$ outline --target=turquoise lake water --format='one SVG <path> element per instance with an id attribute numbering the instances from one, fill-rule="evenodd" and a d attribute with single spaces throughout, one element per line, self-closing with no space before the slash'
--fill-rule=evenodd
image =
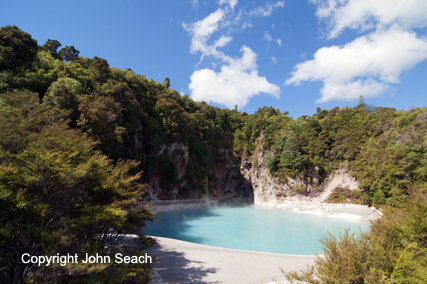
<path id="1" fill-rule="evenodd" d="M 365 231 L 369 230 L 369 223 L 332 218 L 306 214 L 273 210 L 264 207 L 252 206 L 245 207 L 217 207 L 193 210 L 189 210 L 162 212 L 157 213 L 154 223 L 148 222 L 142 231 L 147 235 L 171 238 L 201 244 L 219 247 L 253 251 L 302 255 L 322 254 L 322 246 L 319 240 L 329 232 L 337 234 L 348 228 L 353 232 Z"/>

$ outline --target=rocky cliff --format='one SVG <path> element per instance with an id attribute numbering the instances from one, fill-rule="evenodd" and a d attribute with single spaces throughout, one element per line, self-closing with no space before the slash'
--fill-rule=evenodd
<path id="1" fill-rule="evenodd" d="M 319 175 L 319 168 L 308 168 L 295 177 L 286 176 L 280 179 L 270 174 L 267 165 L 267 155 L 262 149 L 263 136 L 258 137 L 259 142 L 252 157 L 243 160 L 240 167 L 240 171 L 245 179 L 252 185 L 255 205 L 275 205 L 297 200 L 308 202 L 324 202 L 336 186 L 348 187 L 352 190 L 357 190 L 359 187 L 359 183 L 355 178 L 351 176 L 350 170 L 346 167 L 341 168 L 328 175 L 327 174 Z"/>
<path id="2" fill-rule="evenodd" d="M 258 145 L 255 150 L 253 156 L 242 159 L 238 157 L 229 149 L 221 148 L 219 157 L 216 157 L 216 161 L 209 176 L 205 177 L 201 186 L 198 190 L 185 194 L 185 187 L 188 181 L 189 155 L 189 148 L 181 143 L 162 144 L 157 154 L 165 156 L 169 164 L 177 164 L 177 180 L 172 183 L 167 181 L 159 172 L 148 176 L 149 191 L 144 201 L 175 200 L 199 200 L 208 198 L 217 202 L 225 202 L 233 200 L 241 200 L 259 205 L 275 205 L 297 200 L 303 202 L 315 203 L 325 201 L 335 187 L 339 186 L 348 187 L 353 190 L 358 189 L 359 184 L 346 167 L 341 168 L 328 175 L 320 175 L 318 168 L 307 168 L 299 175 L 295 177 L 286 176 L 284 180 L 270 174 L 267 165 L 267 155 L 262 149 L 263 136 L 260 134 Z"/>
<path id="3" fill-rule="evenodd" d="M 245 179 L 240 170 L 240 159 L 234 156 L 231 150 L 221 147 L 218 154 L 215 158 L 214 164 L 209 174 L 204 178 L 202 183 L 197 190 L 187 193 L 186 186 L 190 178 L 189 175 L 190 152 L 189 147 L 181 143 L 172 143 L 170 144 L 162 144 L 158 152 L 159 155 L 167 159 L 167 163 L 171 165 L 175 164 L 177 169 L 177 176 L 175 181 L 171 182 L 164 178 L 164 176 L 159 172 L 147 175 L 149 187 L 148 193 L 145 198 L 145 201 L 172 200 L 191 199 L 204 199 L 208 198 L 220 202 L 225 202 L 233 200 L 239 200 L 249 202 L 253 202 L 253 192 L 252 185 L 249 180 Z"/>

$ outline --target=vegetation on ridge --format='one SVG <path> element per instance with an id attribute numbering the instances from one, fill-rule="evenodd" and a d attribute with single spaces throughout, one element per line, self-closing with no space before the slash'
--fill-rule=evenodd
<path id="1" fill-rule="evenodd" d="M 146 195 L 147 181 L 153 176 L 161 182 L 160 199 L 188 198 L 206 190 L 207 179 L 211 190 L 217 186 L 215 169 L 225 163 L 223 152 L 233 150 L 236 159 L 251 161 L 256 166 L 261 166 L 253 155 L 259 146 L 268 158 L 267 166 L 270 172 L 284 185 L 291 176 L 303 181 L 305 185 L 292 189 L 301 194 L 316 194 L 315 190 L 308 192 L 308 185 L 319 190 L 327 175 L 342 166 L 348 167 L 360 183 L 359 193 L 337 188 L 335 199 L 390 207 L 382 220 L 375 223 L 373 231 L 359 240 L 344 234 L 342 241 L 333 238 L 325 239 L 326 250 L 332 250 L 331 245 L 337 244 L 361 253 L 349 267 L 363 263 L 363 272 L 348 283 L 371 279 L 365 272 L 371 270 L 372 279 L 403 279 L 413 262 L 423 264 L 426 245 L 424 241 L 425 228 L 416 224 L 425 224 L 423 193 L 427 188 L 427 108 L 399 111 L 389 108 L 367 108 L 363 101 L 355 108 L 317 109 L 316 114 L 295 119 L 277 109 L 265 107 L 252 114 L 216 108 L 181 95 L 170 87 L 172 82 L 167 78 L 161 83 L 134 73 L 131 69 L 122 70 L 109 66 L 107 60 L 95 56 L 91 59 L 79 56 L 79 51 L 72 46 L 62 47 L 57 40 L 49 40 L 41 46 L 27 33 L 14 26 L 0 27 L 0 275 L 7 283 L 34 282 L 145 282 L 148 278 L 146 266 L 40 267 L 22 264 L 17 257 L 26 249 L 39 256 L 62 252 L 97 253 L 108 247 L 113 253 L 116 238 L 107 238 L 109 232 L 120 233 L 136 232 L 153 214 L 136 204 Z M 345 267 L 348 258 L 328 259 L 324 266 Z M 174 143 L 182 145 L 189 151 L 178 150 L 170 153 L 159 149 Z M 374 264 L 372 257 L 381 250 L 393 255 Z M 179 162 L 187 159 L 185 175 L 180 176 Z M 414 185 L 421 193 L 414 200 L 411 196 Z M 415 279 L 419 270 L 414 263 Z M 402 215 L 397 223 L 391 221 Z M 383 240 L 390 241 L 391 248 Z"/>
<path id="2" fill-rule="evenodd" d="M 387 204 L 399 207 L 407 200 L 408 184 L 427 190 L 427 108 L 402 111 L 382 107 L 370 110 L 363 103 L 354 108 L 335 108 L 331 110 L 323 110 L 319 108 L 314 116 L 305 116 L 294 119 L 272 108 L 262 108 L 252 115 L 244 116 L 244 125 L 235 131 L 234 150 L 241 156 L 250 159 L 258 144 L 269 157 L 267 165 L 271 174 L 275 176 L 283 183 L 287 182 L 286 176 L 295 176 L 307 182 L 302 192 L 307 194 L 307 184 L 319 187 L 314 181 L 314 176 L 307 169 L 312 169 L 316 177 L 321 181 L 336 169 L 343 166 L 349 167 L 352 173 L 360 183 L 359 201 L 365 204 Z M 262 134 L 262 140 L 258 137 Z"/>

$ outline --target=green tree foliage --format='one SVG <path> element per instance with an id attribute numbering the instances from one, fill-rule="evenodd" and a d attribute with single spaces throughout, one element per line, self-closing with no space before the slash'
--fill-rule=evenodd
<path id="1" fill-rule="evenodd" d="M 275 155 L 271 155 L 267 157 L 267 166 L 270 174 L 274 175 L 278 170 L 279 168 L 279 156 Z"/>
<path id="2" fill-rule="evenodd" d="M 90 62 L 90 66 L 89 70 L 96 81 L 103 83 L 110 77 L 110 70 L 108 62 L 104 59 L 95 56 Z"/>
<path id="3" fill-rule="evenodd" d="M 168 89 L 170 86 L 170 79 L 167 77 L 165 77 L 163 84 L 164 87 Z"/>
<path id="4" fill-rule="evenodd" d="M 191 149 L 188 162 L 196 165 L 184 178 L 193 180 L 191 188 L 196 190 L 202 186 L 202 182 L 220 160 L 220 149 L 231 146 L 237 157 L 251 160 L 257 145 L 269 154 L 268 167 L 282 182 L 286 182 L 286 175 L 297 176 L 308 181 L 312 179 L 308 173 L 318 171 L 319 182 L 335 169 L 343 165 L 349 166 L 354 176 L 360 181 L 364 203 L 385 204 L 400 206 L 406 201 L 408 185 L 415 185 L 425 189 L 427 182 L 425 161 L 426 109 L 415 109 L 405 112 L 387 108 L 368 109 L 363 104 L 356 107 L 326 110 L 317 109 L 315 115 L 294 119 L 271 107 L 263 107 L 251 115 L 226 109 L 222 110 L 194 101 L 168 88 L 166 79 L 162 84 L 135 73 L 129 69 L 110 68 L 106 60 L 96 57 L 91 59 L 77 56 L 75 51 L 63 62 L 55 59 L 54 53 L 59 47 L 59 42 L 49 39 L 34 57 L 19 68 L 26 72 L 15 72 L 11 65 L 0 74 L 0 92 L 11 91 L 15 89 L 28 89 L 39 93 L 39 97 L 46 103 L 69 111 L 70 126 L 79 128 L 101 143 L 98 148 L 117 162 L 120 158 L 135 159 L 141 162 L 139 169 L 150 169 L 150 173 L 163 176 L 164 158 L 169 165 L 181 159 L 165 153 L 160 160 L 155 157 L 162 144 L 180 142 Z M 3 33 L 11 29 L 18 33 L 19 29 L 8 26 L 1 29 Z M 165 182 L 164 187 L 174 186 Z M 32 38 L 27 33 L 23 38 Z M 160 161 L 152 165 L 151 160 Z M 64 52 L 73 48 L 65 47 Z"/>
<path id="5" fill-rule="evenodd" d="M 44 98 L 44 102 L 54 107 L 70 111 L 70 118 L 72 122 L 72 125 L 75 125 L 76 120 L 78 119 L 80 115 L 78 111 L 79 107 L 79 99 L 83 94 L 83 89 L 81 84 L 77 80 L 70 78 L 59 78 L 56 82 L 52 83 L 48 90 L 46 95 Z"/>
<path id="6" fill-rule="evenodd" d="M 62 46 L 60 42 L 56 40 L 48 39 L 44 45 L 43 44 L 42 49 L 48 51 L 52 54 L 53 58 L 57 59 L 61 59 L 61 57 L 58 52 L 58 48 Z"/>
<path id="7" fill-rule="evenodd" d="M 105 247 L 111 247 L 121 233 L 137 233 L 146 220 L 152 218 L 152 213 L 137 203 L 146 189 L 137 182 L 140 178 L 140 173 L 133 175 L 127 174 L 138 163 L 121 161 L 115 164 L 95 148 L 96 142 L 76 130 L 69 129 L 63 118 L 67 116 L 59 109 L 39 104 L 37 95 L 29 92 L 2 93 L 0 112 L 0 204 L 1 211 L 0 228 L 0 278 L 9 283 L 20 283 L 24 280 L 32 279 L 37 282 L 50 283 L 54 281 L 66 282 L 72 280 L 101 277 L 107 267 L 92 267 L 46 267 L 35 264 L 25 264 L 20 261 L 20 257 L 24 252 L 33 255 L 54 255 L 58 252 L 64 254 L 105 253 Z M 144 267 L 131 267 L 122 271 L 137 270 L 145 276 Z"/>
<path id="8" fill-rule="evenodd" d="M 365 104 L 365 100 L 363 96 L 361 94 L 359 97 L 359 102 L 358 100 L 359 105 L 360 105 L 364 106 Z"/>
<path id="9" fill-rule="evenodd" d="M 293 283 L 300 281 L 307 283 L 426 283 L 427 277 L 425 270 L 427 263 L 427 243 L 426 239 L 427 229 L 427 194 L 411 186 L 411 197 L 405 207 L 401 209 L 388 207 L 384 209 L 384 216 L 371 224 L 371 231 L 354 236 L 346 231 L 339 237 L 329 235 L 322 240 L 324 255 L 317 258 L 313 266 L 304 271 L 284 274 Z"/>
<path id="10" fill-rule="evenodd" d="M 67 46 L 59 50 L 58 54 L 61 59 L 66 62 L 68 62 L 77 59 L 80 52 L 72 46 Z"/>
<path id="11" fill-rule="evenodd" d="M 297 137 L 293 131 L 285 131 L 279 135 L 276 141 L 276 148 L 282 152 L 281 157 L 281 163 L 284 167 L 293 171 L 298 172 L 303 168 L 303 162 L 300 150 L 301 146 Z"/>
<path id="12" fill-rule="evenodd" d="M 30 66 L 35 57 L 37 53 L 37 41 L 33 39 L 29 34 L 21 30 L 16 26 L 5 26 L 0 28 L 0 71 L 9 70 L 16 71 L 22 67 L 26 67 Z"/>
<path id="13" fill-rule="evenodd" d="M 59 42 L 50 39 L 41 47 L 31 66 L 21 74 L 15 74 L 9 70 L 3 72 L 1 91 L 11 91 L 24 88 L 38 93 L 43 104 L 68 111 L 69 126 L 80 129 L 101 143 L 97 147 L 116 162 L 120 159 L 135 159 L 140 162 L 136 170 L 144 170 L 151 175 L 158 175 L 163 178 L 161 182 L 166 191 L 185 180 L 192 181 L 187 183 L 187 189 L 178 194 L 184 195 L 204 189 L 203 181 L 208 175 L 214 185 L 214 165 L 218 165 L 224 159 L 222 149 L 230 148 L 233 142 L 233 134 L 237 126 L 241 124 L 241 114 L 209 106 L 205 103 L 196 102 L 168 88 L 167 80 L 162 84 L 135 73 L 129 69 L 110 68 L 107 61 L 98 57 L 90 59 L 79 56 L 77 51 L 70 47 L 63 48 L 58 53 L 62 60 L 55 60 L 55 52 L 59 47 Z M 186 159 L 189 166 L 182 180 L 170 179 L 164 173 L 165 166 L 177 163 L 181 158 L 172 153 L 157 154 L 162 144 L 167 144 L 172 142 L 182 143 L 190 149 L 189 155 Z M 142 177 L 147 180 L 148 174 Z"/>
<path id="14" fill-rule="evenodd" d="M 361 105 L 355 108 L 335 108 L 331 110 L 325 110 L 317 109 L 316 115 L 309 117 L 305 116 L 297 119 L 293 119 L 270 108 L 260 108 L 255 114 L 248 116 L 240 116 L 242 122 L 237 125 L 234 135 L 234 151 L 243 158 L 252 156 L 257 146 L 261 146 L 263 151 L 270 154 L 266 162 L 271 174 L 275 175 L 282 182 L 286 183 L 286 175 L 296 176 L 309 182 L 313 179 L 309 176 L 317 167 L 320 181 L 337 168 L 344 166 L 349 166 L 353 175 L 359 180 L 362 191 L 357 200 L 351 198 L 353 202 L 367 204 L 388 204 L 394 206 L 401 206 L 407 198 L 408 185 L 414 185 L 423 188 L 427 188 L 426 170 L 426 151 L 425 136 L 427 132 L 426 108 L 422 109 L 415 109 L 405 112 L 387 108 L 370 109 Z"/>
<path id="15" fill-rule="evenodd" d="M 347 187 L 337 186 L 328 197 L 326 201 L 330 203 L 351 203 L 364 204 L 368 204 L 369 202 L 369 197 L 364 193 L 358 190 L 351 190 Z"/>

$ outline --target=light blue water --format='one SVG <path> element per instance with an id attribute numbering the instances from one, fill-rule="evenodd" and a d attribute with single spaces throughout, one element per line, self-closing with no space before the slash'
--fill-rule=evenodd
<path id="1" fill-rule="evenodd" d="M 256 206 L 249 206 L 245 207 L 217 207 L 204 209 L 161 212 L 157 213 L 154 223 L 149 222 L 143 230 L 143 234 L 171 238 L 185 241 L 219 247 L 264 252 L 303 255 L 322 254 L 322 246 L 319 240 L 329 232 L 336 235 L 350 227 L 351 232 L 366 231 L 370 228 L 368 223 L 344 220 L 307 214 L 289 212 L 268 209 Z"/>

